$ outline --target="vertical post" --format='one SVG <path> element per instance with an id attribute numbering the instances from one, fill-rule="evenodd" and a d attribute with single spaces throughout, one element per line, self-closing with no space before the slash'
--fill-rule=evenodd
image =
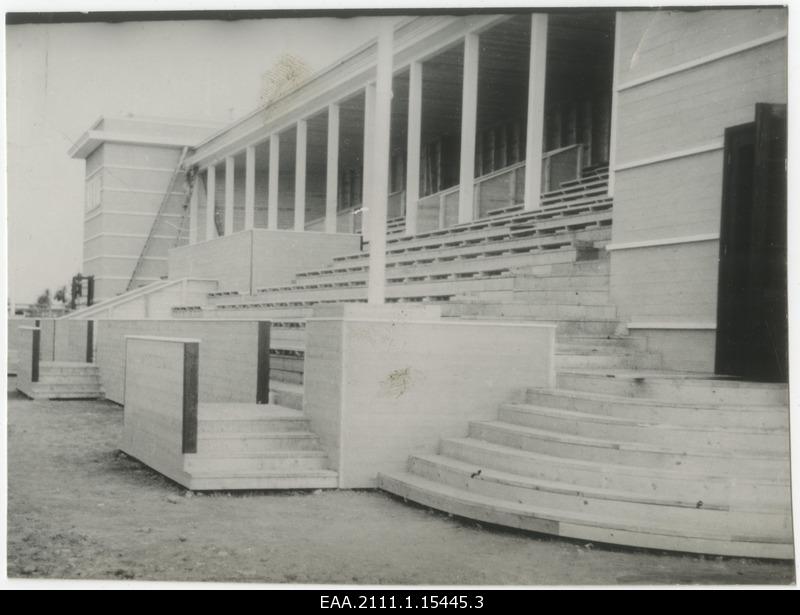
<path id="1" fill-rule="evenodd" d="M 280 138 L 277 133 L 270 136 L 269 147 L 268 210 L 268 222 L 267 227 L 272 230 L 278 230 L 278 211 L 279 205 L 278 201 L 279 195 L 279 174 Z"/>
<path id="2" fill-rule="evenodd" d="M 478 71 L 479 55 L 479 35 L 475 33 L 468 33 L 465 38 L 464 49 L 462 100 L 461 135 L 458 219 L 459 224 L 468 222 L 474 218 L 474 212 L 473 202 L 474 196 L 474 174 L 477 119 Z"/>
<path id="3" fill-rule="evenodd" d="M 217 236 L 215 220 L 215 207 L 216 185 L 216 170 L 214 165 L 210 165 L 207 170 L 207 183 L 206 206 L 206 240 L 211 240 Z"/>
<path id="4" fill-rule="evenodd" d="M 94 320 L 88 320 L 87 323 L 86 348 L 86 363 L 93 363 L 94 331 Z"/>
<path id="5" fill-rule="evenodd" d="M 225 197 L 224 208 L 225 214 L 224 221 L 224 235 L 229 235 L 233 233 L 234 219 L 234 184 L 235 162 L 233 155 L 225 158 Z"/>
<path id="6" fill-rule="evenodd" d="M 255 211 L 254 212 L 255 204 L 255 146 L 248 146 L 246 149 L 245 188 L 245 204 L 244 229 L 247 230 L 254 228 L 255 218 L 254 219 Z"/>
<path id="7" fill-rule="evenodd" d="M 257 357 L 256 404 L 269 404 L 270 371 L 270 347 L 271 321 L 259 321 L 258 326 Z"/>
<path id="8" fill-rule="evenodd" d="M 307 120 L 298 120 L 296 130 L 296 148 L 295 171 L 294 225 L 294 231 L 304 232 L 305 222 L 306 190 L 307 139 Z"/>
<path id="9" fill-rule="evenodd" d="M 608 179 L 608 195 L 613 198 L 615 187 L 615 175 L 617 140 L 617 131 L 619 96 L 618 90 L 619 82 L 620 60 L 620 13 L 616 13 L 615 25 L 613 67 L 612 96 L 611 104 L 608 160 L 609 164 Z"/>
<path id="10" fill-rule="evenodd" d="M 375 93 L 375 115 L 372 160 L 372 173 L 374 177 L 371 183 L 370 232 L 368 290 L 368 304 L 378 305 L 385 303 L 386 226 L 388 199 L 392 82 L 393 52 L 393 23 L 387 19 L 381 24 L 378 38 L 377 77 Z"/>
<path id="11" fill-rule="evenodd" d="M 416 235 L 418 226 L 418 213 L 421 149 L 422 82 L 422 62 L 412 62 L 410 67 L 409 84 L 407 157 L 406 174 L 406 210 L 405 235 Z"/>
<path id="12" fill-rule="evenodd" d="M 189 216 L 189 234 L 188 243 L 193 244 L 197 243 L 199 239 L 199 220 L 198 222 L 199 209 L 198 205 L 199 201 L 199 194 L 198 185 L 199 179 L 195 170 L 190 170 L 191 176 L 187 176 L 190 191 Z"/>
<path id="13" fill-rule="evenodd" d="M 41 330 L 38 326 L 38 321 L 36 321 L 37 325 L 32 331 L 32 353 L 31 376 L 31 382 L 39 382 L 39 370 L 41 339 L 40 340 Z"/>
<path id="14" fill-rule="evenodd" d="M 94 304 L 95 283 L 95 279 L 94 275 L 90 275 L 86 277 L 87 281 L 87 306 L 90 306 Z"/>
<path id="15" fill-rule="evenodd" d="M 195 342 L 185 342 L 183 346 L 183 383 L 182 416 L 182 454 L 192 454 L 197 452 L 198 410 L 198 388 L 199 382 L 198 378 L 199 366 L 199 344 Z"/>
<path id="16" fill-rule="evenodd" d="M 542 188 L 541 184 L 544 119 L 545 84 L 548 18 L 547 14 L 534 14 L 531 18 L 531 31 L 527 120 L 525 184 L 524 209 L 529 210 L 537 209 L 540 205 Z"/>
<path id="17" fill-rule="evenodd" d="M 376 90 L 375 84 L 369 83 L 365 89 L 364 130 L 364 141 L 362 181 L 362 240 L 369 240 L 369 210 L 371 205 L 374 168 L 373 152 L 374 146 L 374 133 Z"/>
<path id="18" fill-rule="evenodd" d="M 336 233 L 337 229 L 337 219 L 336 221 L 338 198 L 339 155 L 340 121 L 340 109 L 339 104 L 329 104 L 328 111 L 327 144 L 326 187 L 325 233 Z"/>

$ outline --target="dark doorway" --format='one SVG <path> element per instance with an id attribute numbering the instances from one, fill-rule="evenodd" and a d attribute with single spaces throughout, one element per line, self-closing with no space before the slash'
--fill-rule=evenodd
<path id="1" fill-rule="evenodd" d="M 786 382 L 788 378 L 787 262 L 786 237 L 786 105 L 756 104 L 756 122 L 728 128 L 725 133 L 723 187 L 721 219 L 718 305 L 717 311 L 716 373 L 755 381 Z"/>

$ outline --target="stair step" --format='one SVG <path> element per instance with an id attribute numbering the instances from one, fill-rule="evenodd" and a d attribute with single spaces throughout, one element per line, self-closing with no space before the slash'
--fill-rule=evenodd
<path id="1" fill-rule="evenodd" d="M 785 385 L 745 382 L 715 378 L 708 375 L 699 374 L 695 376 L 660 372 L 652 373 L 588 371 L 560 371 L 557 376 L 558 387 L 639 398 L 666 399 L 680 403 L 717 404 L 741 405 L 746 404 L 769 405 L 788 405 L 788 390 Z"/>
<path id="2" fill-rule="evenodd" d="M 662 362 L 659 356 L 646 353 L 637 353 L 621 352 L 612 354 L 599 352 L 565 352 L 557 349 L 555 357 L 556 369 L 561 370 L 579 368 L 613 368 L 644 369 L 660 367 Z"/>
<path id="3" fill-rule="evenodd" d="M 698 506 L 698 501 L 682 501 L 654 494 L 641 494 L 598 488 L 578 487 L 564 483 L 545 481 L 488 468 L 479 468 L 451 458 L 430 455 L 412 457 L 409 462 L 409 470 L 412 474 L 456 488 L 502 501 L 563 511 L 589 514 L 609 518 L 646 519 L 650 523 L 671 527 L 683 525 L 708 533 L 719 532 L 747 534 L 769 540 L 791 540 L 791 515 L 789 511 L 776 512 L 732 511 L 725 507 L 716 508 L 706 503 Z"/>
<path id="4" fill-rule="evenodd" d="M 643 398 L 623 397 L 587 391 L 578 391 L 563 389 L 532 389 L 526 391 L 525 398 L 528 403 L 592 413 L 651 422 L 669 422 L 680 425 L 710 426 L 742 428 L 788 429 L 789 421 L 788 409 L 781 406 L 734 405 L 684 404 L 668 400 L 659 400 Z"/>
<path id="5" fill-rule="evenodd" d="M 328 470 L 313 470 L 291 471 L 284 470 L 269 472 L 238 472 L 226 473 L 212 472 L 192 473 L 188 487 L 193 490 L 203 491 L 214 490 L 261 490 L 334 489 L 338 487 L 338 473 Z"/>
<path id="6" fill-rule="evenodd" d="M 198 434 L 198 454 L 216 452 L 263 452 L 279 450 L 318 450 L 320 446 L 319 439 L 314 433 L 308 431 L 294 432 L 283 431 L 274 433 L 264 432 L 253 433 L 247 432 L 219 432 Z"/>
<path id="7" fill-rule="evenodd" d="M 378 487 L 402 497 L 453 514 L 481 521 L 551 535 L 640 547 L 702 553 L 771 558 L 793 558 L 793 546 L 791 542 L 762 541 L 746 536 L 726 534 L 719 532 L 704 534 L 690 528 L 666 528 L 647 523 L 623 520 L 617 517 L 605 518 L 583 513 L 575 513 L 503 501 L 447 486 L 409 473 L 382 474 L 378 475 Z"/>
<path id="8" fill-rule="evenodd" d="M 778 429 L 738 429 L 707 426 L 689 426 L 645 421 L 528 404 L 502 404 L 498 416 L 501 421 L 518 425 L 562 433 L 600 438 L 613 438 L 622 441 L 673 447 L 677 450 L 692 449 L 701 451 L 708 448 L 732 452 L 760 452 L 785 453 L 788 459 L 789 440 L 787 431 Z"/>
<path id="9" fill-rule="evenodd" d="M 784 479 L 788 477 L 789 468 L 787 459 L 778 455 L 758 454 L 753 453 L 733 455 L 718 451 L 683 449 L 674 449 L 657 445 L 581 436 L 522 426 L 500 421 L 470 422 L 469 429 L 470 437 L 525 450 L 565 457 L 579 458 L 594 461 L 666 469 L 685 469 L 692 472 L 704 472 L 726 476 L 742 476 L 755 479 L 769 477 Z"/>
<path id="10" fill-rule="evenodd" d="M 713 506 L 725 506 L 745 510 L 786 510 L 790 489 L 788 481 L 779 481 L 768 478 L 760 480 L 716 476 L 703 472 L 694 473 L 683 470 L 651 468 L 555 456 L 502 445 L 472 438 L 443 439 L 440 454 L 482 467 L 488 467 L 520 475 L 581 486 L 656 495 L 683 501 L 706 502 Z"/>
<path id="11" fill-rule="evenodd" d="M 193 475 L 195 474 L 219 472 L 224 474 L 246 472 L 252 473 L 267 472 L 311 470 L 321 470 L 327 468 L 327 455 L 321 450 L 276 450 L 265 452 L 205 452 L 185 456 L 184 465 L 186 471 Z"/>

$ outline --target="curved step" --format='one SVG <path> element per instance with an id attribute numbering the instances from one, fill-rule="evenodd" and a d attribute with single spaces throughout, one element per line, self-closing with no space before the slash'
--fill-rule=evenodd
<path id="1" fill-rule="evenodd" d="M 684 470 L 650 468 L 562 457 L 524 450 L 472 438 L 454 438 L 441 441 L 441 454 L 473 465 L 478 468 L 487 467 L 544 480 L 570 484 L 588 488 L 601 488 L 619 491 L 630 491 L 642 494 L 657 494 L 670 499 L 689 502 L 703 501 L 714 507 L 725 507 L 747 510 L 786 511 L 790 496 L 789 482 L 768 478 L 757 480 L 720 476 L 702 472 L 688 472 Z"/>
<path id="2" fill-rule="evenodd" d="M 729 453 L 711 450 L 683 450 L 648 444 L 586 437 L 521 426 L 499 421 L 470 422 L 469 436 L 521 449 L 566 457 L 655 468 L 679 468 L 695 472 L 703 471 L 724 476 L 745 476 L 749 478 L 759 478 L 772 477 L 781 479 L 788 478 L 789 464 L 785 456 L 750 453 L 733 455 Z"/>
<path id="3" fill-rule="evenodd" d="M 628 521 L 617 517 L 608 518 L 582 513 L 569 512 L 499 500 L 448 486 L 408 473 L 380 473 L 377 486 L 398 496 L 460 516 L 490 523 L 558 536 L 622 545 L 687 552 L 768 558 L 791 559 L 794 555 L 792 542 L 763 540 L 747 536 L 719 532 L 709 533 L 700 532 L 690 527 L 666 528 L 647 522 Z"/>
<path id="4" fill-rule="evenodd" d="M 789 415 L 788 408 L 778 405 L 740 405 L 682 404 L 670 400 L 624 397 L 594 392 L 562 389 L 531 389 L 526 390 L 525 399 L 528 403 L 609 416 L 614 416 L 652 422 L 667 422 L 680 425 L 704 425 L 739 428 L 746 428 L 789 429 Z"/>
<path id="5" fill-rule="evenodd" d="M 612 438 L 625 441 L 658 445 L 662 447 L 679 447 L 675 450 L 703 450 L 714 449 L 731 452 L 757 452 L 784 453 L 788 460 L 789 438 L 786 430 L 753 428 L 748 429 L 706 426 L 682 426 L 588 413 L 572 410 L 534 405 L 509 403 L 500 405 L 499 419 L 505 422 L 562 433 L 599 438 Z"/>
<path id="6" fill-rule="evenodd" d="M 745 382 L 720 378 L 705 374 L 692 375 L 676 374 L 665 372 L 608 372 L 601 370 L 570 370 L 557 373 L 557 384 L 559 388 L 634 397 L 667 400 L 682 404 L 779 405 L 788 405 L 788 386 L 777 384 Z"/>
<path id="7" fill-rule="evenodd" d="M 653 494 L 643 494 L 599 488 L 589 488 L 532 478 L 488 468 L 478 468 L 460 461 L 442 456 L 413 456 L 409 462 L 409 470 L 412 474 L 456 488 L 505 501 L 563 511 L 582 513 L 608 518 L 647 519 L 649 523 L 676 528 L 690 527 L 705 533 L 745 534 L 766 541 L 791 541 L 791 515 L 789 511 L 776 512 L 732 511 L 724 507 L 715 508 L 702 501 L 684 501 Z"/>

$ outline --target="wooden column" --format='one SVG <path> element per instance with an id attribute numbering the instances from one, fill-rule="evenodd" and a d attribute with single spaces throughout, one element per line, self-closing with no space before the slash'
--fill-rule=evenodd
<path id="1" fill-rule="evenodd" d="M 328 108 L 327 149 L 326 186 L 325 233 L 337 233 L 338 179 L 339 175 L 339 147 L 340 125 L 340 108 L 338 104 L 331 104 Z"/>
<path id="2" fill-rule="evenodd" d="M 386 227 L 388 196 L 392 83 L 393 51 L 393 22 L 386 19 L 381 25 L 378 38 L 377 77 L 375 93 L 375 115 L 372 158 L 372 174 L 370 206 L 370 233 L 368 289 L 368 304 L 379 305 L 385 302 Z"/>
<path id="3" fill-rule="evenodd" d="M 206 206 L 206 240 L 211 240 L 217 236 L 215 221 L 216 169 L 214 165 L 210 165 L 207 170 L 207 183 Z"/>
<path id="4" fill-rule="evenodd" d="M 278 134 L 270 135 L 269 148 L 268 209 L 268 222 L 267 227 L 272 230 L 278 230 L 279 190 L 279 167 L 280 145 L 280 138 Z"/>
<path id="5" fill-rule="evenodd" d="M 421 139 L 422 91 L 422 62 L 412 62 L 410 66 L 409 87 L 408 128 L 406 178 L 406 210 L 405 235 L 416 235 L 418 227 L 418 209 L 420 181 Z"/>
<path id="6" fill-rule="evenodd" d="M 294 231 L 304 232 L 305 220 L 306 190 L 307 137 L 307 120 L 298 120 L 296 130 L 295 185 L 294 208 Z"/>
<path id="7" fill-rule="evenodd" d="M 612 95 L 610 115 L 610 121 L 608 159 L 609 170 L 608 173 L 608 195 L 613 197 L 615 189 L 615 175 L 617 140 L 617 129 L 619 98 L 619 74 L 620 68 L 619 63 L 621 50 L 620 45 L 621 28 L 620 25 L 620 13 L 617 13 L 615 29 L 613 68 Z"/>
<path id="8" fill-rule="evenodd" d="M 189 212 L 189 231 L 188 244 L 196 244 L 199 240 L 199 222 L 198 218 L 199 212 L 199 188 L 198 184 L 200 180 L 196 172 L 189 186 L 190 191 Z"/>
<path id="9" fill-rule="evenodd" d="M 477 118 L 478 70 L 479 56 L 479 35 L 475 33 L 470 33 L 465 36 L 462 97 L 461 138 L 459 188 L 458 222 L 462 223 L 471 221 L 474 216 L 474 173 Z"/>
<path id="10" fill-rule="evenodd" d="M 371 206 L 374 163 L 372 152 L 374 148 L 374 132 L 376 88 L 375 84 L 371 83 L 366 86 L 365 91 L 364 126 L 364 142 L 362 180 L 362 236 L 364 240 L 369 240 L 369 210 Z"/>
<path id="11" fill-rule="evenodd" d="M 233 233 L 234 217 L 234 180 L 235 162 L 233 156 L 228 156 L 225 160 L 225 195 L 224 210 L 225 214 L 224 219 L 224 235 L 226 236 Z"/>
<path id="12" fill-rule="evenodd" d="M 544 114 L 548 16 L 544 14 L 532 14 L 531 32 L 527 120 L 525 183 L 524 209 L 531 210 L 540 207 L 541 197 L 541 186 Z"/>
<path id="13" fill-rule="evenodd" d="M 247 230 L 254 228 L 255 220 L 255 150 L 255 146 L 247 146 L 246 151 L 245 200 L 245 208 L 244 229 Z"/>

